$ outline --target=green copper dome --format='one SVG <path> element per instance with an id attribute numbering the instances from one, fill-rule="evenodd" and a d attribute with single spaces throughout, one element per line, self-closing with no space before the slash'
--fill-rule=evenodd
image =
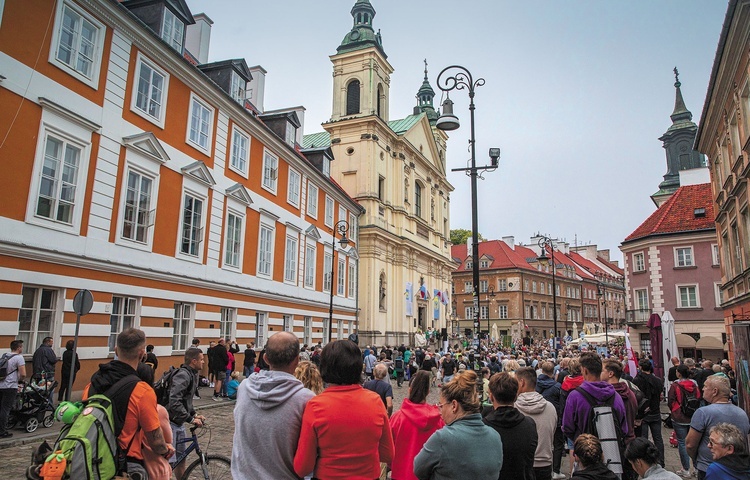
<path id="1" fill-rule="evenodd" d="M 440 115 L 435 111 L 433 101 L 435 93 L 429 82 L 427 72 L 427 59 L 424 60 L 425 66 L 423 82 L 416 95 L 417 101 L 417 106 L 415 109 L 415 113 L 417 110 L 425 113 L 430 123 L 434 125 Z"/>
<path id="2" fill-rule="evenodd" d="M 353 19 L 353 27 L 346 35 L 337 49 L 338 54 L 373 47 L 377 48 L 383 56 L 387 58 L 382 46 L 382 40 L 379 30 L 376 34 L 372 26 L 372 21 L 376 13 L 369 0 L 357 0 L 351 11 Z"/>

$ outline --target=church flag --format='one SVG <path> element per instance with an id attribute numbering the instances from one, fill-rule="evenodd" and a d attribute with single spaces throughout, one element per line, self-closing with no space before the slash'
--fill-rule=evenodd
<path id="1" fill-rule="evenodd" d="M 441 298 L 443 306 L 444 305 L 448 305 L 449 301 L 449 295 L 447 290 L 445 290 L 442 294 L 442 298 Z"/>
<path id="2" fill-rule="evenodd" d="M 442 295 L 439 289 L 433 289 L 433 318 L 437 320 L 440 318 L 440 313 L 441 297 Z"/>
<path id="3" fill-rule="evenodd" d="M 428 300 L 430 297 L 427 287 L 423 284 L 422 284 L 419 289 L 419 298 L 423 300 Z"/>
<path id="4" fill-rule="evenodd" d="M 406 306 L 405 310 L 406 316 L 413 317 L 413 284 L 410 282 L 406 282 L 406 289 L 404 294 L 406 303 L 405 308 Z"/>

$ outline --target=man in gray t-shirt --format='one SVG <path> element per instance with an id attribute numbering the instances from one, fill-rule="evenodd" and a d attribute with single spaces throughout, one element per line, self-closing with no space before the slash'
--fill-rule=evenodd
<path id="1" fill-rule="evenodd" d="M 698 409 L 694 414 L 691 420 L 690 429 L 685 441 L 688 453 L 695 461 L 698 472 L 698 480 L 704 480 L 707 468 L 713 461 L 713 457 L 708 445 L 710 428 L 720 423 L 729 423 L 738 427 L 745 439 L 750 431 L 750 423 L 747 413 L 729 402 L 731 391 L 728 377 L 717 375 L 708 376 L 703 387 L 703 397 L 710 405 Z"/>
<path id="2" fill-rule="evenodd" d="M 15 340 L 10 343 L 11 353 L 7 353 L 2 356 L 6 362 L 6 377 L 0 383 L 0 439 L 11 437 L 12 433 L 8 432 L 6 428 L 8 417 L 18 392 L 18 382 L 23 380 L 26 376 L 25 367 L 25 362 L 22 354 L 23 348 L 23 340 Z"/>

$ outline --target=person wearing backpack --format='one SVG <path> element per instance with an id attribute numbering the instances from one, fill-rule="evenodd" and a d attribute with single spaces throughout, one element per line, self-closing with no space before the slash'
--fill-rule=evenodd
<path id="1" fill-rule="evenodd" d="M 696 382 L 689 378 L 689 368 L 684 365 L 678 365 L 676 371 L 676 376 L 677 380 L 671 384 L 668 394 L 668 405 L 671 413 L 673 426 L 677 440 L 678 446 L 678 451 L 682 469 L 676 472 L 679 476 L 688 477 L 691 475 L 690 470 L 690 460 L 685 445 L 685 440 L 689 431 L 691 420 L 695 410 L 688 403 L 699 403 L 701 398 L 701 394 Z"/>
<path id="2" fill-rule="evenodd" d="M 653 366 L 650 360 L 646 359 L 642 359 L 639 363 L 640 370 L 633 381 L 649 400 L 649 405 L 648 410 L 642 421 L 640 436 L 647 438 L 650 429 L 653 442 L 660 453 L 659 462 L 663 468 L 665 464 L 664 457 L 664 444 L 662 436 L 662 423 L 660 409 L 660 402 L 663 389 L 663 380 L 653 375 Z"/>
<path id="3" fill-rule="evenodd" d="M 198 373 L 203 368 L 204 356 L 200 349 L 190 348 L 185 351 L 183 365 L 172 374 L 169 389 L 168 402 L 166 406 L 169 417 L 175 451 L 176 455 L 170 459 L 172 464 L 176 459 L 186 448 L 186 444 L 181 442 L 188 436 L 184 425 L 187 423 L 201 427 L 206 418 L 196 414 L 193 404 L 194 394 L 198 384 Z M 188 462 L 183 462 L 174 469 L 176 478 L 180 480 Z"/>
<path id="4" fill-rule="evenodd" d="M 610 407 L 614 428 L 619 428 L 621 435 L 620 441 L 630 434 L 624 404 L 612 385 L 600 380 L 603 367 L 601 359 L 597 353 L 587 352 L 578 357 L 582 376 L 584 380 L 580 387 L 576 388 L 569 393 L 564 410 L 562 428 L 564 434 L 574 441 L 583 433 L 590 433 L 597 428 L 593 422 L 595 406 Z M 622 459 L 607 458 L 614 463 L 622 463 Z M 618 447 L 624 448 L 624 443 Z M 607 440 L 600 437 L 600 441 Z M 614 456 L 614 452 L 609 452 Z"/>
<path id="5" fill-rule="evenodd" d="M 26 377 L 25 362 L 22 354 L 23 350 L 23 340 L 14 340 L 10 342 L 10 348 L 11 352 L 3 355 L 0 359 L 0 392 L 0 439 L 8 438 L 14 435 L 6 429 L 9 414 L 16 399 L 18 391 L 18 383 Z"/>
<path id="6" fill-rule="evenodd" d="M 141 445 L 144 441 L 153 452 L 168 459 L 174 454 L 174 447 L 165 441 L 158 415 L 156 395 L 151 385 L 140 380 L 136 370 L 146 353 L 146 335 L 141 329 L 127 328 L 117 335 L 115 351 L 117 359 L 100 365 L 98 371 L 92 376 L 90 384 L 84 388 L 83 402 L 96 395 L 106 395 L 112 402 L 113 431 L 117 439 L 118 452 L 114 453 L 116 459 L 120 454 L 125 457 L 128 471 L 145 472 Z"/>
<path id="7" fill-rule="evenodd" d="M 404 359 L 401 351 L 395 349 L 394 353 L 395 357 L 394 362 L 394 369 L 396 376 L 397 383 L 398 389 L 402 387 L 404 379 L 405 365 Z"/>

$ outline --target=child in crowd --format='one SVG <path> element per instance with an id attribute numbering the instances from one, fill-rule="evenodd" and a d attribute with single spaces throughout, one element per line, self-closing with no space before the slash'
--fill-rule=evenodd
<path id="1" fill-rule="evenodd" d="M 227 385 L 227 394 L 228 398 L 232 400 L 236 400 L 238 387 L 243 378 L 241 372 L 235 371 L 230 374 L 231 379 Z"/>

